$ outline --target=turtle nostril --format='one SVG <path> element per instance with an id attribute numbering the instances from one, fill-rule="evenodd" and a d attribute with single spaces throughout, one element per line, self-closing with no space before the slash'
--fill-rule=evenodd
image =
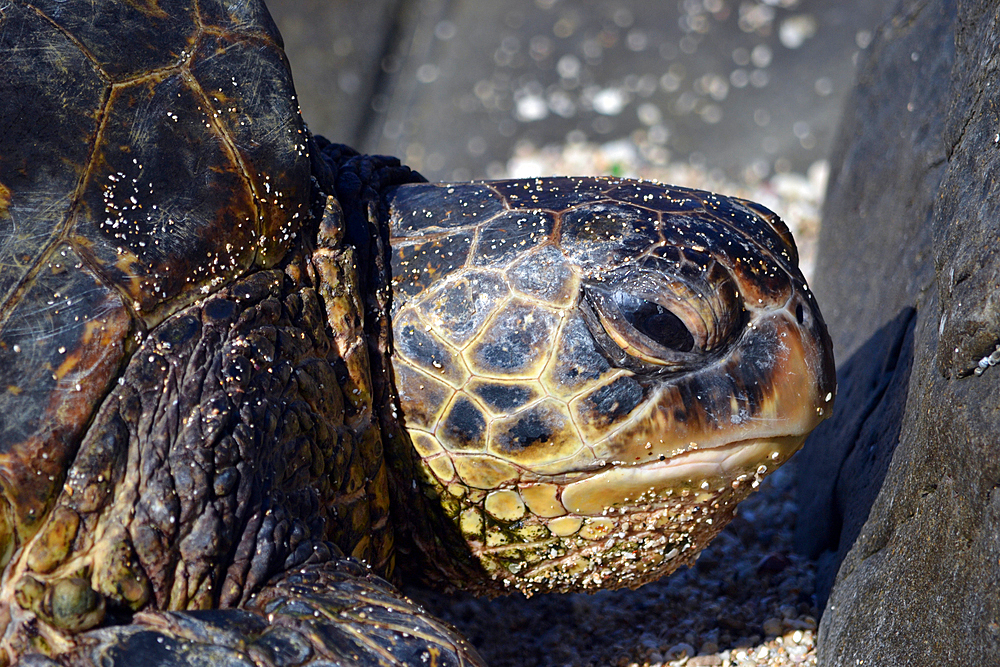
<path id="1" fill-rule="evenodd" d="M 803 305 L 800 303 L 796 305 L 795 312 L 796 321 L 801 326 L 804 322 L 804 310 Z"/>

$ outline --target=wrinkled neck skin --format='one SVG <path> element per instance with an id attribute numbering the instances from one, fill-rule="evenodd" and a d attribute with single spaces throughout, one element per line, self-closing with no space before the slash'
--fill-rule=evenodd
<path id="1" fill-rule="evenodd" d="M 389 524 L 394 534 L 393 555 L 379 572 L 393 579 L 420 580 L 442 588 L 470 588 L 484 592 L 495 586 L 472 552 L 453 519 L 446 515 L 441 498 L 406 433 L 390 358 L 392 351 L 391 305 L 392 301 L 389 237 L 388 193 L 397 185 L 424 181 L 423 177 L 391 158 L 360 155 L 348 147 L 330 144 L 321 137 L 315 137 L 313 173 L 323 191 L 330 195 L 319 229 L 319 248 L 338 248 L 342 240 L 349 249 L 351 269 L 357 269 L 357 294 L 362 294 L 364 340 L 368 346 L 364 367 L 370 382 L 373 419 L 377 423 L 386 464 L 388 493 L 391 500 Z M 328 286 L 337 285 L 336 276 L 319 281 Z"/>
<path id="2" fill-rule="evenodd" d="M 363 285 L 364 338 L 367 343 L 373 405 L 384 407 L 375 411 L 381 436 L 388 474 L 388 492 L 391 499 L 390 520 L 394 533 L 393 556 L 380 573 L 394 580 L 419 581 L 444 590 L 465 589 L 488 595 L 509 592 L 500 589 L 473 555 L 469 544 L 442 504 L 443 498 L 428 474 L 406 431 L 392 366 L 391 273 L 388 260 L 389 244 L 388 206 L 381 196 L 383 191 L 400 183 L 423 178 L 407 171 L 405 176 L 385 180 L 389 182 L 358 200 L 338 192 L 332 209 L 328 208 L 319 236 L 334 239 L 344 235 L 356 258 L 359 285 Z"/>
<path id="3" fill-rule="evenodd" d="M 246 605 L 272 577 L 295 567 L 344 554 L 358 558 L 386 577 L 394 574 L 395 530 L 427 536 L 423 498 L 410 483 L 389 483 L 413 474 L 405 436 L 390 406 L 388 291 L 378 277 L 378 261 L 358 257 L 358 250 L 344 243 L 344 214 L 335 198 L 319 193 L 312 232 L 304 231 L 279 268 L 255 271 L 167 319 L 146 336 L 98 410 L 48 515 L 34 535 L 23 537 L 0 581 L 0 649 L 9 657 L 39 650 L 49 654 L 70 648 L 75 634 L 108 622 L 127 622 L 134 612 L 149 609 L 201 609 Z M 369 267 L 382 288 L 363 292 L 357 267 Z M 368 253 L 381 251 L 378 243 L 368 245 Z M 396 457 L 389 469 L 384 452 Z"/>

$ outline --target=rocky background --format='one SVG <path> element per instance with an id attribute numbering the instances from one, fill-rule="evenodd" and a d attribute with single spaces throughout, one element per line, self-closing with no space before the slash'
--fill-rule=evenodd
<path id="1" fill-rule="evenodd" d="M 840 391 L 834 417 L 815 433 L 800 462 L 800 518 L 796 544 L 820 561 L 820 597 L 832 588 L 820 626 L 819 665 L 883 665 L 1000 664 L 1000 369 L 991 367 L 1000 337 L 1000 266 L 997 243 L 1000 238 L 1000 124 L 998 120 L 998 6 L 990 1 L 903 0 L 877 34 L 859 66 L 858 83 L 848 102 L 834 149 L 814 286 L 838 348 Z"/>

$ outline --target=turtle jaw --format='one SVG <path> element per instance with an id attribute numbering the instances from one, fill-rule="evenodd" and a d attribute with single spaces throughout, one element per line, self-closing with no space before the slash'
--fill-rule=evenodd
<path id="1" fill-rule="evenodd" d="M 489 596 L 516 590 L 526 595 L 549 592 L 571 592 L 641 586 L 694 562 L 698 554 L 735 516 L 736 506 L 801 447 L 805 434 L 742 441 L 715 448 L 687 452 L 669 460 L 633 466 L 608 466 L 596 472 L 542 478 L 488 491 L 435 486 L 445 506 L 450 506 L 466 545 L 463 553 L 451 557 L 478 564 L 479 578 L 470 578 L 469 569 L 463 570 L 463 580 L 448 583 Z"/>
<path id="2" fill-rule="evenodd" d="M 670 459 L 631 466 L 607 465 L 596 472 L 551 476 L 530 476 L 493 490 L 468 488 L 454 482 L 445 488 L 430 474 L 424 478 L 458 526 L 467 547 L 457 558 L 478 563 L 482 577 L 470 579 L 469 570 L 463 570 L 464 580 L 449 583 L 488 596 L 516 590 L 528 596 L 546 592 L 569 592 L 642 586 L 695 561 L 698 553 L 733 519 L 737 505 L 801 447 L 805 433 L 741 441 L 714 448 L 689 451 Z"/>
<path id="3" fill-rule="evenodd" d="M 568 513 L 554 518 L 524 517 L 518 531 L 525 534 L 543 527 L 552 537 L 537 544 L 510 543 L 493 545 L 472 539 L 469 546 L 496 583 L 529 595 L 538 592 L 567 592 L 640 586 L 665 576 L 683 565 L 691 565 L 701 550 L 733 519 L 737 505 L 759 485 L 762 479 L 799 449 L 805 436 L 800 435 L 746 441 L 708 450 L 696 450 L 665 462 L 652 462 L 633 467 L 614 467 L 565 485 L 560 501 Z"/>

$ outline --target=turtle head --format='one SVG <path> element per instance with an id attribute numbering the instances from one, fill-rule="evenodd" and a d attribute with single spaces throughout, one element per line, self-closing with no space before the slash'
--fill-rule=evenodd
<path id="1" fill-rule="evenodd" d="M 526 593 L 640 585 L 688 563 L 733 516 L 736 504 L 797 450 L 810 431 L 831 412 L 835 381 L 830 341 L 817 306 L 797 268 L 797 252 L 788 230 L 775 214 L 752 203 L 698 191 L 634 181 L 566 178 L 462 185 L 416 185 L 397 188 L 390 201 L 394 286 L 392 363 L 406 430 L 421 461 L 424 494 L 437 498 L 484 574 L 478 589 L 516 588 Z"/>

